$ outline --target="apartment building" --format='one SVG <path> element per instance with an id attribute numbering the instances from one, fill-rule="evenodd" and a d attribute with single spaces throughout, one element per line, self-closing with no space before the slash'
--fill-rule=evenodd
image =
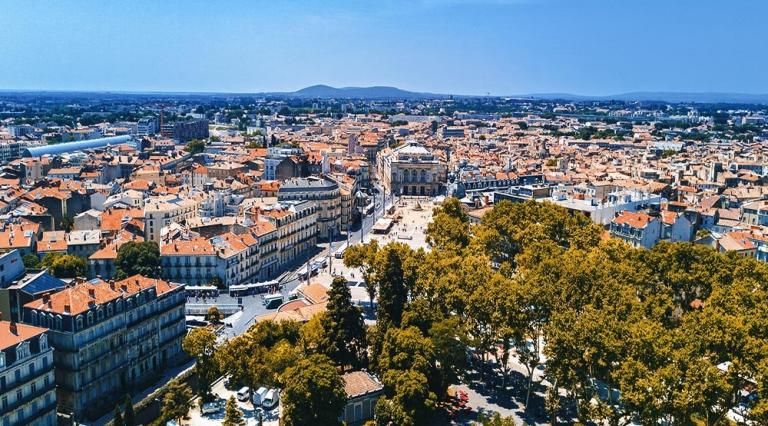
<path id="1" fill-rule="evenodd" d="M 160 242 L 162 235 L 162 229 L 175 222 L 178 223 L 190 218 L 197 216 L 202 205 L 207 197 L 202 194 L 185 194 L 183 195 L 171 195 L 152 198 L 146 201 L 144 208 L 145 239 L 151 241 Z"/>
<path id="2" fill-rule="evenodd" d="M 22 425 L 52 426 L 57 425 L 53 351 L 48 342 L 48 336 L 44 328 L 4 321 L 0 321 L 0 412 L 3 426 Z"/>
<path id="3" fill-rule="evenodd" d="M 192 285 L 202 285 L 210 283 L 213 278 L 224 279 L 223 272 L 219 267 L 219 260 L 216 249 L 208 239 L 200 237 L 194 237 L 186 240 L 179 239 L 168 242 L 160 247 L 162 272 L 163 278 L 177 282 L 181 282 Z"/>
<path id="4" fill-rule="evenodd" d="M 113 409 L 115 404 L 123 399 L 127 393 L 145 383 L 155 375 L 161 373 L 167 366 L 183 358 L 181 343 L 186 331 L 184 312 L 186 298 L 182 286 L 157 279 L 151 279 L 137 275 L 118 282 L 106 282 L 99 279 L 80 281 L 69 287 L 24 305 L 24 322 L 31 325 L 49 328 L 48 339 L 54 350 L 53 358 L 56 371 L 56 393 L 60 412 L 73 413 L 77 419 L 93 420 Z"/>
<path id="5" fill-rule="evenodd" d="M 277 235 L 276 245 L 278 249 L 277 258 L 278 266 L 282 267 L 293 260 L 308 254 L 313 247 L 317 244 L 318 232 L 317 222 L 318 218 L 318 210 L 314 201 L 284 201 L 278 204 L 259 207 L 257 211 L 259 219 L 268 221 L 274 225 Z"/>
<path id="6" fill-rule="evenodd" d="M 194 139 L 207 139 L 209 136 L 208 120 L 202 119 L 191 119 L 193 120 L 180 121 L 169 123 L 164 123 L 161 127 L 161 136 L 169 138 L 173 138 L 181 143 L 185 143 Z"/>
<path id="7" fill-rule="evenodd" d="M 651 248 L 661 239 L 662 233 L 662 224 L 660 219 L 641 212 L 622 211 L 614 218 L 610 224 L 610 233 L 612 237 L 620 239 L 630 244 L 634 247 L 643 247 L 647 249 Z"/>
<path id="8" fill-rule="evenodd" d="M 446 168 L 430 151 L 414 142 L 409 142 L 402 146 L 394 149 L 386 149 L 379 154 L 377 171 L 386 192 L 398 195 L 429 196 L 438 195 L 447 179 Z"/>
<path id="9" fill-rule="evenodd" d="M 342 205 L 341 192 L 338 184 L 334 181 L 324 177 L 318 177 L 313 176 L 305 178 L 295 178 L 282 181 L 278 193 L 278 199 L 280 202 L 287 201 L 314 201 L 317 206 L 317 227 L 320 236 L 328 236 L 331 228 L 337 233 L 341 228 L 341 219 Z"/>

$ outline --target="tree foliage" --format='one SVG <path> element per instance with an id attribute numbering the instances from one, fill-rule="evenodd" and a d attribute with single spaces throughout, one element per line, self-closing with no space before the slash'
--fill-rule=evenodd
<path id="1" fill-rule="evenodd" d="M 116 267 L 116 279 L 123 279 L 138 274 L 152 278 L 159 278 L 161 270 L 160 257 L 160 252 L 158 244 L 152 241 L 139 242 L 129 241 L 120 246 L 117 253 L 117 257 L 115 261 Z"/>
<path id="2" fill-rule="evenodd" d="M 202 153 L 205 149 L 206 144 L 204 140 L 194 139 L 187 143 L 185 150 L 191 154 L 195 154 Z"/>
<path id="3" fill-rule="evenodd" d="M 243 414 L 236 402 L 234 396 L 230 396 L 226 403 L 225 408 L 225 412 L 223 421 L 221 426 L 245 426 L 246 424 Z"/>
<path id="4" fill-rule="evenodd" d="M 346 396 L 342 379 L 330 359 L 322 355 L 312 355 L 307 358 L 298 361 L 295 366 L 287 369 L 282 380 L 286 384 L 280 396 L 283 402 L 282 423 L 288 426 L 312 425 L 325 426 L 339 425 L 340 423 L 338 419 L 346 403 Z"/>
<path id="5" fill-rule="evenodd" d="M 176 380 L 170 382 L 163 396 L 161 411 L 161 418 L 165 420 L 175 420 L 179 422 L 186 417 L 191 405 L 193 394 L 189 387 Z"/>
<path id="6" fill-rule="evenodd" d="M 43 258 L 41 264 L 42 267 L 47 269 L 53 275 L 58 278 L 69 278 L 84 277 L 86 273 L 86 263 L 84 258 L 78 256 L 59 253 L 47 253 Z"/>
<path id="7" fill-rule="evenodd" d="M 197 328 L 190 331 L 185 337 L 182 343 L 182 349 L 189 355 L 195 359 L 195 370 L 198 381 L 197 396 L 206 397 L 210 391 L 211 385 L 218 376 L 219 370 L 217 363 L 215 362 L 216 344 L 216 336 L 209 328 Z"/>
<path id="8" fill-rule="evenodd" d="M 325 319 L 323 338 L 320 345 L 322 351 L 333 360 L 335 364 L 356 369 L 365 367 L 367 358 L 367 346 L 366 333 L 361 310 L 352 304 L 350 291 L 345 278 L 336 276 L 332 283 L 328 295 L 327 311 L 323 318 Z"/>

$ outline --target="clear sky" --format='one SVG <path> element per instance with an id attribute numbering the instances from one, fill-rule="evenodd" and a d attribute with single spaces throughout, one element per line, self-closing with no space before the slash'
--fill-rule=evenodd
<path id="1" fill-rule="evenodd" d="M 177 0 L 1 0 L 0 5 L 0 89 L 116 90 L 125 91 L 211 91 L 234 92 L 291 91 L 316 83 L 337 86 L 391 85 L 410 90 L 444 93 L 502 95 L 553 92 L 600 95 L 637 91 L 676 91 L 768 93 L 768 1 L 758 0 L 413 0 L 340 1 L 332 0 Z"/>

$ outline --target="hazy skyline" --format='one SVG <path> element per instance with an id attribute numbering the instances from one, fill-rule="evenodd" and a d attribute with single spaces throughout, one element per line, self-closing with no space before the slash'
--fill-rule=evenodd
<path id="1" fill-rule="evenodd" d="M 76 0 L 63 2 L 7 0 L 0 15 L 0 89 L 231 92 L 291 91 L 315 84 L 338 86 L 392 85 L 408 90 L 440 93 L 505 95 L 556 92 L 590 95 L 604 95 L 643 91 L 768 93 L 768 59 L 760 52 L 768 31 L 762 21 L 768 14 L 767 2 L 702 0 L 696 1 L 522 0 L 425 0 L 405 2 L 323 1 L 271 2 L 252 1 L 133 1 L 107 2 Z"/>

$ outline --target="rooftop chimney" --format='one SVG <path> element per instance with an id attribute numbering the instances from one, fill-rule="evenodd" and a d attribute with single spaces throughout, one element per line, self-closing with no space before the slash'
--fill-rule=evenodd
<path id="1" fill-rule="evenodd" d="M 64 313 L 67 314 L 71 313 L 71 306 L 69 304 L 65 304 L 64 307 Z"/>
<path id="2" fill-rule="evenodd" d="M 15 335 L 18 335 L 17 325 L 16 322 L 12 322 L 14 321 L 10 322 L 10 332 Z"/>
<path id="3" fill-rule="evenodd" d="M 95 299 L 95 289 L 91 288 L 88 289 L 88 294 L 91 299 Z"/>

